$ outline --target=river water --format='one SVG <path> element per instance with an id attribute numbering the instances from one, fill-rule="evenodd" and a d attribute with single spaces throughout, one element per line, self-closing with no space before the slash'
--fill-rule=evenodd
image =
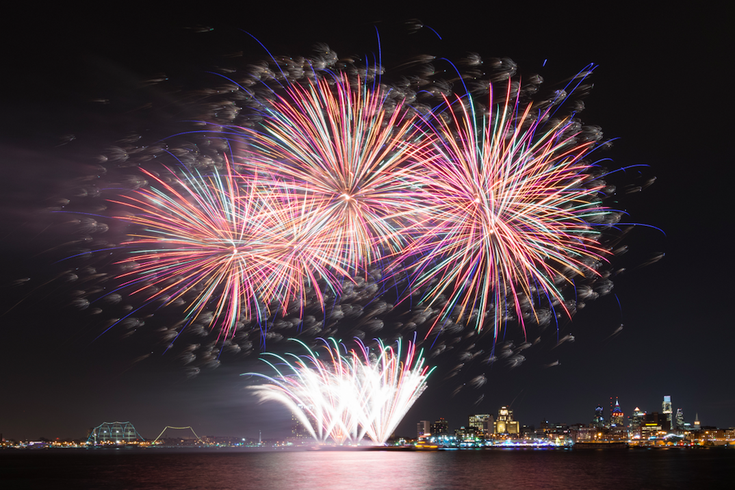
<path id="1" fill-rule="evenodd" d="M 104 489 L 454 489 L 514 489 L 537 488 L 592 489 L 735 488 L 735 449 L 715 448 L 711 449 L 527 450 L 440 451 L 430 452 L 386 451 L 313 451 L 215 450 L 170 451 L 157 449 L 135 450 L 0 450 L 0 488 L 4 490 L 45 488 Z"/>

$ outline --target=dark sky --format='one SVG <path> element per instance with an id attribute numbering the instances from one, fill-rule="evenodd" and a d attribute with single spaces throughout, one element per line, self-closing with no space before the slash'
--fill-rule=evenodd
<path id="1" fill-rule="evenodd" d="M 725 11 L 619 10 L 596 7 L 590 2 L 537 9 L 525 4 L 494 5 L 466 3 L 398 10 L 372 3 L 359 10 L 305 8 L 284 12 L 266 7 L 230 11 L 219 6 L 187 13 L 163 8 L 153 11 L 126 7 L 108 13 L 61 10 L 42 15 L 29 12 L 6 31 L 0 166 L 5 176 L 1 200 L 3 312 L 0 321 L 0 432 L 7 438 L 84 437 L 88 429 L 105 421 L 130 420 L 145 437 L 155 437 L 164 426 L 192 425 L 200 435 L 282 435 L 290 417 L 278 405 L 257 405 L 240 373 L 261 369 L 255 356 L 229 361 L 190 380 L 174 357 L 163 355 L 160 342 L 146 343 L 106 334 L 96 341 L 105 321 L 70 309 L 69 285 L 53 279 L 60 269 L 55 262 L 72 248 L 60 246 L 65 237 L 47 210 L 97 154 L 130 131 L 156 125 L 156 110 L 173 113 L 167 103 L 171 89 L 141 83 L 167 74 L 167 87 L 206 85 L 207 72 L 223 62 L 215 57 L 230 49 L 256 60 L 267 56 L 241 29 L 251 32 L 274 53 L 308 54 L 314 42 L 327 42 L 337 53 L 375 50 L 375 25 L 380 29 L 384 58 L 399 59 L 405 53 L 417 54 L 417 40 L 392 35 L 408 18 L 419 18 L 444 38 L 427 41 L 426 52 L 455 59 L 471 52 L 515 59 L 521 73 L 541 72 L 549 84 L 571 76 L 590 62 L 598 64 L 582 120 L 602 127 L 607 138 L 618 138 L 608 156 L 614 160 L 613 168 L 646 163 L 642 176 L 657 176 L 656 183 L 639 194 L 620 199 L 632 222 L 660 226 L 667 235 L 639 226 L 625 240 L 632 250 L 620 261 L 629 270 L 615 278 L 615 294 L 598 299 L 560 328 L 559 336 L 572 333 L 577 341 L 557 347 L 545 343 L 528 350 L 528 362 L 513 370 L 499 365 L 487 370 L 488 382 L 481 390 L 464 389 L 455 397 L 451 396 L 460 381 L 444 378 L 453 361 L 438 359 L 439 369 L 429 380 L 429 388 L 406 417 L 398 433 L 414 435 L 416 420 L 446 417 L 454 427 L 465 424 L 468 413 L 495 412 L 511 402 L 520 423 L 537 424 L 543 419 L 564 423 L 589 422 L 595 406 L 617 396 L 626 415 L 635 407 L 659 412 L 663 395 L 670 395 L 690 423 L 697 412 L 703 425 L 735 426 L 735 399 L 731 391 L 732 353 L 735 342 L 729 291 L 733 269 L 728 235 L 733 221 L 730 211 L 731 151 L 725 151 L 731 131 L 730 63 L 724 47 L 734 45 L 722 23 Z M 642 268 L 638 266 L 661 251 L 664 259 Z M 620 177 L 622 183 L 637 178 L 637 169 Z M 198 32 L 197 26 L 213 27 L 214 32 Z M 543 365 L 559 360 L 560 365 L 544 369 Z M 618 335 L 610 337 L 621 323 L 625 326 Z M 517 328 L 507 334 L 518 339 Z M 17 279 L 32 278 L 18 286 Z"/>

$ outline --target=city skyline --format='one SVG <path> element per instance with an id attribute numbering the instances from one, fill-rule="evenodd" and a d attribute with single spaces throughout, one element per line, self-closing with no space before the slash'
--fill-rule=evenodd
<path id="1" fill-rule="evenodd" d="M 668 417 L 674 412 L 667 412 L 667 406 L 671 408 L 671 395 L 664 395 L 661 410 L 640 409 L 637 405 L 626 417 L 621 411 L 617 398 L 614 406 L 606 413 L 601 405 L 597 405 L 590 421 L 570 423 L 556 420 L 542 419 L 536 423 L 517 420 L 512 409 L 502 405 L 493 413 L 469 413 L 465 420 L 453 421 L 440 417 L 436 420 L 419 420 L 416 426 L 418 439 L 430 436 L 448 436 L 469 431 L 488 434 L 508 434 L 523 438 L 550 427 L 567 430 L 571 427 L 581 427 L 603 429 L 617 428 L 632 432 L 640 431 L 641 420 L 652 417 L 656 420 L 666 421 L 665 431 L 669 433 L 683 433 L 708 429 L 735 430 L 735 425 L 715 426 L 701 423 L 697 412 L 691 422 L 686 422 L 681 408 L 676 409 L 676 418 Z M 130 421 L 101 422 L 97 427 L 89 429 L 85 437 L 66 438 L 63 440 L 86 440 L 95 444 L 113 441 L 140 442 L 151 441 L 153 437 L 145 437 L 138 432 Z M 191 426 L 181 427 L 165 426 L 153 441 L 159 440 L 170 428 L 169 439 L 194 439 L 212 442 L 218 439 L 234 441 L 238 444 L 245 441 L 262 440 L 262 431 L 258 431 L 257 437 L 242 437 L 229 434 L 211 434 L 200 437 Z M 314 439 L 314 434 L 310 434 L 296 415 L 292 413 L 290 421 L 290 434 L 269 439 L 283 442 L 310 441 L 319 444 L 335 444 L 334 440 L 327 438 Z M 351 445 L 361 442 L 371 444 L 370 437 L 364 437 L 337 443 Z M 395 432 L 390 438 L 391 442 L 401 438 L 412 439 L 413 435 Z M 35 438 L 29 437 L 14 438 L 13 440 L 33 440 L 54 441 L 44 436 Z M 7 440 L 0 432 L 3 441 Z M 119 432 L 113 436 L 112 432 Z"/>
<path id="2" fill-rule="evenodd" d="M 416 16 L 441 35 L 442 40 L 426 38 L 426 53 L 457 60 L 476 50 L 485 59 L 506 56 L 515 60 L 524 79 L 538 72 L 552 89 L 590 63 L 597 64 L 581 117 L 585 124 L 598 125 L 615 144 L 604 156 L 613 159 L 612 168 L 647 165 L 620 173 L 619 203 L 632 222 L 662 228 L 666 234 L 638 225 L 623 240 L 630 252 L 614 259 L 614 290 L 579 309 L 572 322 L 565 320 L 527 339 L 518 325 L 509 325 L 498 345 L 513 341 L 512 356 L 524 342 L 523 362 L 459 367 L 460 361 L 440 356 L 427 361 L 438 369 L 427 378 L 427 389 L 401 422 L 398 432 L 414 433 L 416 421 L 446 418 L 452 424 L 471 413 L 495 413 L 501 405 L 513 409 L 516 420 L 537 424 L 544 419 L 571 424 L 588 422 L 598 403 L 609 413 L 610 396 L 619 398 L 626 419 L 635 407 L 660 413 L 662 395 L 671 395 L 673 414 L 681 407 L 688 422 L 697 414 L 703 426 L 734 426 L 735 399 L 729 390 L 728 356 L 735 339 L 724 294 L 729 277 L 726 203 L 728 194 L 725 109 L 698 93 L 700 66 L 714 71 L 722 61 L 723 31 L 712 29 L 704 17 L 601 9 L 592 13 L 536 10 L 541 26 L 537 35 L 524 34 L 511 7 L 499 7 L 505 18 L 490 33 L 479 19 L 463 18 L 461 26 L 437 12 L 376 13 L 376 18 L 345 20 L 337 13 L 300 12 L 283 19 L 277 32 L 260 23 L 258 12 L 238 20 L 217 12 L 194 18 L 180 12 L 165 26 L 151 16 L 115 26 L 67 17 L 16 28 L 19 48 L 13 55 L 13 87 L 2 94 L 6 116 L 0 142 L 0 164 L 8 177 L 0 205 L 5 232 L 1 242 L 4 297 L 0 354 L 1 384 L 0 431 L 6 438 L 72 437 L 106 420 L 129 420 L 144 434 L 168 425 L 195 426 L 200 433 L 256 438 L 259 431 L 276 434 L 288 431 L 290 412 L 273 404 L 259 404 L 246 388 L 254 382 L 240 374 L 262 369 L 256 356 L 223 358 L 220 366 L 189 377 L 179 358 L 168 352 L 156 329 L 171 326 L 155 315 L 144 320 L 153 335 L 142 341 L 113 332 L 102 335 L 104 319 L 76 311 L 64 295 L 74 287 L 66 283 L 44 287 L 55 261 L 46 251 L 59 245 L 61 235 L 46 210 L 66 191 L 60 184 L 85 174 L 79 169 L 132 130 L 146 131 L 158 122 L 138 116 L 148 104 L 168 110 L 174 105 L 155 80 L 167 77 L 170 84 L 214 84 L 206 71 L 226 61 L 210 54 L 244 50 L 255 61 L 268 56 L 242 29 L 252 32 L 272 53 L 309 54 L 315 42 L 325 42 L 341 55 L 376 53 L 376 25 L 385 57 L 400 60 L 404 48 L 391 33 Z M 657 180 L 639 194 L 623 187 L 639 178 Z M 494 352 L 490 337 L 479 339 L 484 358 Z M 578 38 L 564 32 L 569 25 L 578 25 Z M 214 35 L 196 30 L 212 26 Z"/>
<path id="3" fill-rule="evenodd" d="M 453 434 L 459 427 L 472 427 L 472 418 L 480 414 L 489 414 L 492 424 L 498 420 L 497 415 L 502 411 L 510 412 L 510 419 L 518 423 L 518 430 L 511 433 L 517 433 L 524 427 L 538 427 L 545 423 L 569 426 L 580 425 L 594 426 L 594 415 L 601 414 L 601 425 L 609 426 L 613 421 L 613 411 L 600 404 L 587 406 L 588 420 L 573 420 L 568 417 L 557 419 L 543 417 L 537 420 L 521 420 L 510 407 L 499 406 L 493 411 L 484 412 L 465 409 L 466 416 L 451 419 L 441 416 L 434 418 L 423 417 L 419 422 L 431 433 L 436 433 L 435 425 L 440 421 L 447 427 L 441 433 Z M 264 429 L 270 440 L 287 439 L 292 433 L 295 420 L 294 415 L 288 410 L 281 408 L 283 418 L 246 434 L 235 430 L 231 433 L 207 433 L 207 437 L 240 437 L 252 440 L 261 438 Z M 708 423 L 706 419 L 702 425 L 699 412 L 687 413 L 673 402 L 672 406 L 677 417 L 671 419 L 668 423 L 683 424 L 690 430 L 701 427 L 716 427 L 720 429 L 731 429 L 735 427 L 735 419 L 720 425 Z M 630 427 L 632 419 L 638 414 L 657 414 L 666 418 L 666 413 L 662 407 L 648 407 L 637 403 L 633 409 L 623 409 L 622 427 Z M 83 439 L 89 437 L 89 432 L 95 426 L 90 426 L 86 431 L 85 435 L 73 434 L 52 437 L 45 435 L 10 435 L 0 433 L 4 438 L 16 440 L 57 439 Z M 411 433 L 411 426 L 416 427 L 416 421 L 410 417 L 415 411 L 411 410 L 393 434 L 397 437 L 409 437 Z M 150 430 L 151 425 L 144 420 L 136 422 Z M 671 395 L 663 395 L 663 399 L 676 400 Z M 446 413 L 446 409 L 438 408 L 436 413 Z M 581 413 L 580 407 L 576 407 L 572 412 Z M 98 421 L 106 425 L 112 421 Z M 278 404 L 273 404 L 270 408 L 276 408 Z M 160 428 L 154 428 L 153 432 L 158 432 Z M 309 438 L 308 433 L 304 433 L 304 437 Z M 683 412 L 685 417 L 678 418 Z M 126 420 L 125 424 L 133 424 Z M 454 413 L 459 415 L 460 410 Z M 167 425 L 163 427 L 175 427 Z"/>

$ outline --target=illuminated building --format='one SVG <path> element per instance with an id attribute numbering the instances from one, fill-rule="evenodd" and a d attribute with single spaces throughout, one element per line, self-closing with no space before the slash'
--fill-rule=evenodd
<path id="1" fill-rule="evenodd" d="M 91 430 L 87 442 L 92 444 L 109 443 L 122 444 L 137 441 L 144 441 L 144 438 L 141 436 L 130 422 L 113 422 L 111 423 L 105 422 Z"/>
<path id="2" fill-rule="evenodd" d="M 494 423 L 494 433 L 499 434 L 519 434 L 520 430 L 519 423 L 518 421 L 513 420 L 513 411 L 504 406 L 500 408 L 497 420 Z"/>
<path id="3" fill-rule="evenodd" d="M 659 417 L 659 412 L 654 412 L 650 414 L 646 414 L 641 424 L 640 429 L 640 439 L 645 440 L 652 439 L 656 437 L 658 433 L 662 431 L 662 426 L 660 422 L 663 417 Z"/>
<path id="4" fill-rule="evenodd" d="M 670 396 L 666 395 L 663 400 L 662 405 L 662 412 L 663 416 L 665 416 L 670 428 L 674 427 L 673 426 L 672 421 L 672 405 Z"/>
<path id="5" fill-rule="evenodd" d="M 561 423 L 550 423 L 546 420 L 542 422 L 542 427 L 541 434 L 544 438 L 552 440 L 565 439 L 570 438 L 571 436 L 572 429 L 569 425 Z M 573 429 L 578 432 L 578 426 Z"/>
<path id="6" fill-rule="evenodd" d="M 299 418 L 296 414 L 297 413 L 292 411 L 291 416 L 291 436 L 290 438 L 292 442 L 301 443 L 303 444 L 306 440 L 309 440 L 313 437 L 307 427 Z M 316 420 L 312 414 L 311 416 L 311 410 L 314 406 L 309 406 L 299 403 L 298 405 L 299 411 L 303 413 L 312 427 L 316 427 Z"/>
<path id="7" fill-rule="evenodd" d="M 644 422 L 640 429 L 641 434 L 640 439 L 643 440 L 648 440 L 656 438 L 659 432 L 661 432 L 661 426 L 654 422 Z"/>
<path id="8" fill-rule="evenodd" d="M 640 429 L 645 420 L 646 412 L 641 410 L 637 406 L 629 419 L 630 421 L 630 434 L 632 438 L 640 437 Z"/>
<path id="9" fill-rule="evenodd" d="M 603 434 L 595 427 L 589 427 L 582 424 L 578 424 L 573 426 L 570 431 L 570 435 L 571 439 L 575 442 L 593 442 L 599 438 Z"/>
<path id="10" fill-rule="evenodd" d="M 662 434 L 668 433 L 671 429 L 669 422 L 663 413 L 654 412 L 645 414 L 640 429 L 640 440 L 651 439 L 658 437 Z"/>
<path id="11" fill-rule="evenodd" d="M 308 430 L 304 425 L 299 419 L 293 411 L 291 417 L 292 418 L 291 433 L 291 437 L 298 440 L 311 438 L 311 435 Z M 299 408 L 303 408 L 303 405 L 299 405 Z"/>
<path id="12" fill-rule="evenodd" d="M 431 430 L 431 426 L 430 421 L 426 420 L 422 420 L 418 422 L 417 427 L 417 437 L 420 438 L 423 436 L 426 436 L 431 435 L 432 431 Z"/>
<path id="13" fill-rule="evenodd" d="M 521 438 L 526 439 L 530 439 L 534 437 L 535 435 L 535 429 L 534 425 L 529 425 L 523 424 L 520 429 L 520 432 Z"/>
<path id="14" fill-rule="evenodd" d="M 611 412 L 610 421 L 610 427 L 623 427 L 624 423 L 624 414 L 620 408 L 618 399 L 616 398 L 615 405 Z"/>
<path id="15" fill-rule="evenodd" d="M 676 412 L 675 419 L 675 423 L 674 428 L 677 430 L 682 430 L 685 428 L 685 424 L 683 410 L 684 409 L 678 408 Z"/>
<path id="16" fill-rule="evenodd" d="M 443 418 L 439 418 L 435 423 L 431 425 L 431 431 L 430 431 L 432 435 L 449 435 L 448 422 Z"/>
<path id="17" fill-rule="evenodd" d="M 476 414 L 469 416 L 468 429 L 472 429 L 476 434 L 481 435 L 485 435 L 491 432 L 492 423 L 494 422 L 494 418 L 489 414 Z"/>
<path id="18" fill-rule="evenodd" d="M 695 413 L 694 430 L 699 430 L 701 426 L 700 422 L 698 418 L 698 413 Z"/>
<path id="19" fill-rule="evenodd" d="M 603 428 L 605 424 L 604 417 L 604 409 L 601 405 L 597 405 L 595 409 L 595 413 L 592 422 L 591 426 L 598 428 Z"/>
<path id="20" fill-rule="evenodd" d="M 455 428 L 454 434 L 456 439 L 460 441 L 471 438 L 474 438 L 475 435 L 473 431 L 468 431 L 467 427 L 461 426 L 460 428 L 456 429 Z"/>

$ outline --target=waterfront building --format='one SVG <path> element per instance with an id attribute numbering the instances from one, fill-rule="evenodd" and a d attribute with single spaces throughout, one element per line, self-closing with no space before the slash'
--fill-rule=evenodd
<path id="1" fill-rule="evenodd" d="M 644 422 L 640 429 L 640 440 L 646 440 L 655 439 L 662 430 L 661 426 L 656 422 Z"/>
<path id="2" fill-rule="evenodd" d="M 493 432 L 496 434 L 519 434 L 520 430 L 520 426 L 518 421 L 513 420 L 513 411 L 504 406 L 500 408 L 497 420 L 494 423 L 494 428 Z"/>
<path id="3" fill-rule="evenodd" d="M 298 404 L 299 410 L 307 417 L 308 424 L 305 423 L 297 417 L 296 412 L 291 412 L 291 434 L 289 438 L 290 442 L 302 444 L 313 437 L 308 426 L 310 424 L 312 428 L 317 427 L 316 419 L 311 414 L 313 407 L 302 404 Z"/>
<path id="4" fill-rule="evenodd" d="M 491 414 L 475 414 L 469 416 L 468 424 L 468 428 L 473 429 L 476 434 L 482 435 L 486 435 L 491 432 L 490 428 L 491 429 L 494 418 Z"/>
<path id="5" fill-rule="evenodd" d="M 691 431 L 686 436 L 690 443 L 703 446 L 723 446 L 732 444 L 732 440 L 729 433 L 731 430 L 719 429 L 713 426 L 701 426 L 699 430 Z"/>
<path id="6" fill-rule="evenodd" d="M 570 436 L 571 428 L 566 424 L 555 423 L 550 425 L 549 429 L 547 432 L 547 438 L 552 439 L 568 438 Z"/>
<path id="7" fill-rule="evenodd" d="M 311 435 L 306 427 L 296 415 L 293 411 L 291 417 L 292 422 L 291 427 L 291 438 L 297 441 L 301 441 L 305 439 L 310 439 Z M 299 408 L 304 408 L 300 404 Z"/>
<path id="8" fill-rule="evenodd" d="M 550 425 L 548 420 L 542 420 L 539 425 L 538 429 L 536 429 L 535 433 L 536 435 L 541 437 L 545 437 L 548 432 L 550 428 Z"/>
<path id="9" fill-rule="evenodd" d="M 535 429 L 534 425 L 529 425 L 523 424 L 520 429 L 520 435 L 522 439 L 531 439 L 535 437 Z"/>
<path id="10" fill-rule="evenodd" d="M 698 413 L 695 413 L 694 430 L 699 430 L 701 426 L 701 424 L 698 417 Z"/>
<path id="11" fill-rule="evenodd" d="M 646 414 L 640 428 L 640 439 L 642 440 L 653 439 L 667 434 L 672 429 L 666 416 L 657 412 L 653 412 Z"/>
<path id="12" fill-rule="evenodd" d="M 430 421 L 426 420 L 420 420 L 417 425 L 417 438 L 421 439 L 420 438 L 428 436 L 432 434 Z"/>
<path id="13" fill-rule="evenodd" d="M 596 427 L 592 426 L 586 426 L 582 424 L 575 424 L 570 429 L 570 437 L 572 441 L 577 442 L 594 442 L 599 440 L 602 438 L 603 434 L 602 430 Z"/>
<path id="14" fill-rule="evenodd" d="M 432 435 L 449 435 L 448 421 L 443 418 L 439 418 L 435 423 L 431 425 L 430 431 Z"/>

